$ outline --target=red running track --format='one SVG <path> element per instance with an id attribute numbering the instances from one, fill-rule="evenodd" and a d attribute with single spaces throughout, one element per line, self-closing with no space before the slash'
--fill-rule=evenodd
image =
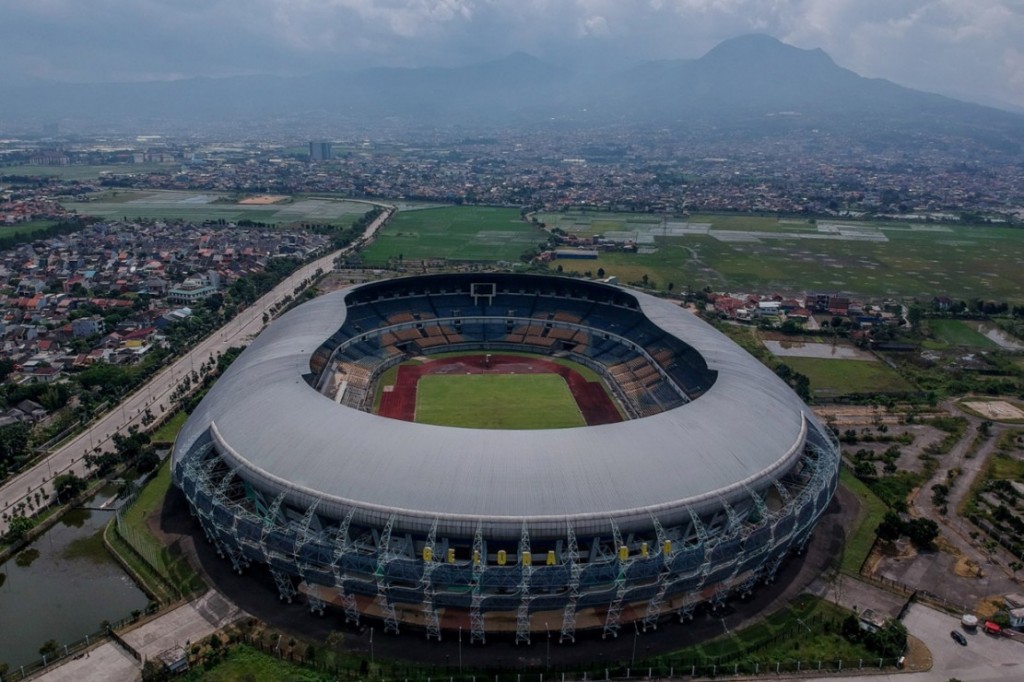
<path id="1" fill-rule="evenodd" d="M 483 354 L 454 357 L 430 361 L 419 365 L 400 365 L 394 386 L 383 392 L 378 414 L 386 417 L 410 421 L 415 420 L 416 386 L 420 377 L 429 374 L 558 374 L 565 380 L 588 426 L 621 422 L 622 418 L 601 383 L 588 381 L 578 372 L 568 367 L 540 358 L 517 356 L 493 355 L 489 357 Z"/>

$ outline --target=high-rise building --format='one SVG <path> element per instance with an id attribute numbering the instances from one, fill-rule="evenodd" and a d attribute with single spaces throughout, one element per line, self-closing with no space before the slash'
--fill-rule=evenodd
<path id="1" fill-rule="evenodd" d="M 322 141 L 309 141 L 309 152 L 310 160 L 315 161 L 319 161 L 330 160 L 332 157 L 332 148 L 330 142 Z"/>

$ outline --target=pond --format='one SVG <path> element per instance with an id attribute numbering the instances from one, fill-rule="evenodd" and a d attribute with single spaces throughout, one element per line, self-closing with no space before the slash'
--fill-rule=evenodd
<path id="1" fill-rule="evenodd" d="M 104 548 L 101 535 L 104 527 L 113 516 L 113 511 L 93 511 L 77 509 L 70 512 L 31 545 L 0 567 L 0 662 L 7 662 L 12 670 L 39 659 L 39 648 L 51 638 L 61 645 L 73 642 L 98 631 L 103 621 L 115 621 L 129 616 L 134 609 L 145 610 L 149 600 Z M 112 486 L 85 503 L 85 507 L 97 506 L 110 499 L 115 491 Z"/>

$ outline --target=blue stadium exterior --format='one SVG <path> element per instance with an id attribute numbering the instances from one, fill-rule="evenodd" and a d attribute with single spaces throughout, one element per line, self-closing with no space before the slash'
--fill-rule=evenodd
<path id="1" fill-rule="evenodd" d="M 334 603 L 352 620 L 379 618 L 390 631 L 409 625 L 440 639 L 443 631 L 464 628 L 473 642 L 502 631 L 522 642 L 550 626 L 567 642 L 589 627 L 613 637 L 630 620 L 647 629 L 670 615 L 687 616 L 700 604 L 716 605 L 772 579 L 786 555 L 802 549 L 838 485 L 839 451 L 835 439 L 785 383 L 719 332 L 672 302 L 613 286 L 568 278 L 493 273 L 423 276 L 370 283 L 312 300 L 272 323 L 234 363 L 191 416 L 174 446 L 173 474 L 209 539 L 238 571 L 267 565 L 286 600 L 301 594 L 314 611 Z M 574 360 L 601 373 L 627 420 L 617 424 L 567 429 L 500 431 L 422 425 L 375 416 L 370 408 L 379 374 L 407 358 L 457 350 L 526 351 Z"/>

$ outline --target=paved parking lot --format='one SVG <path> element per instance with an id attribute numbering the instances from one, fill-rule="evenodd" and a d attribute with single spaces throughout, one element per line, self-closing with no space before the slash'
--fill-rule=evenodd
<path id="1" fill-rule="evenodd" d="M 1024 680 L 1024 644 L 1006 639 L 989 636 L 982 633 L 964 633 L 968 642 L 967 646 L 958 645 L 950 636 L 951 630 L 961 630 L 959 619 L 915 603 L 909 610 L 904 621 L 910 633 L 922 640 L 932 652 L 934 663 L 931 671 L 919 673 L 907 673 L 872 676 L 868 678 L 873 682 L 947 682 L 952 678 L 968 682 L 1013 682 Z M 836 674 L 826 678 L 798 678 L 807 682 L 817 682 L 836 679 Z"/>

